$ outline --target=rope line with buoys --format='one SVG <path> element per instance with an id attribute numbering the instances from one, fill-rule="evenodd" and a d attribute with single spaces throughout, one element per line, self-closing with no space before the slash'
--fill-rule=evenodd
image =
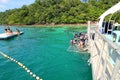
<path id="1" fill-rule="evenodd" d="M 16 60 L 11 57 L 10 57 L 7 55 L 1 52 L 0 51 L 0 55 L 1 55 L 6 58 L 13 62 L 14 62 L 20 66 L 22 68 L 28 73 L 30 73 L 28 74 L 37 80 L 44 80 L 42 79 L 38 76 L 32 72 L 29 70 L 31 69 L 29 69 L 20 62 Z"/>

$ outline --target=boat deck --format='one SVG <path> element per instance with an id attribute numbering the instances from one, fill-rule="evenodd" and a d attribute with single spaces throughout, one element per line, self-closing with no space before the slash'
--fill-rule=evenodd
<path id="1" fill-rule="evenodd" d="M 93 26 L 89 26 L 88 29 L 88 37 L 89 35 L 88 41 L 89 45 L 88 48 L 89 46 L 89 51 L 91 55 L 90 59 L 89 60 L 90 64 L 91 62 L 92 70 L 93 80 L 119 80 L 120 78 L 120 53 L 119 49 L 120 51 L 120 46 L 115 42 L 112 41 L 112 34 L 111 36 L 109 35 L 102 34 L 98 31 L 95 30 Z M 94 39 L 92 38 L 92 34 L 95 33 Z"/>

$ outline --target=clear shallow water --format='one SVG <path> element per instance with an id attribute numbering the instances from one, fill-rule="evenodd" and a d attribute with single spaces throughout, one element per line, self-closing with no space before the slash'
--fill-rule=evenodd
<path id="1" fill-rule="evenodd" d="M 67 49 L 69 46 L 69 40 L 73 37 L 73 33 L 80 31 L 82 28 L 77 27 L 73 28 L 69 27 L 59 27 L 53 28 L 55 27 L 50 28 L 44 27 L 40 28 L 30 27 L 19 27 L 20 30 L 25 32 L 24 34 L 18 37 L 13 38 L 9 40 L 0 40 L 0 51 L 1 51 L 12 57 L 26 65 L 28 68 L 39 76 L 43 78 L 43 80 L 92 80 L 91 68 L 88 65 L 87 61 L 89 58 L 89 54 L 80 52 L 81 53 L 68 52 Z M 19 66 L 12 62 L 0 56 L 0 80 L 34 80 L 34 78 L 33 78 L 21 68 Z M 4 28 L 2 27 L 0 27 L 0 33 L 4 32 Z M 15 29 L 15 27 L 12 27 L 12 29 Z"/>

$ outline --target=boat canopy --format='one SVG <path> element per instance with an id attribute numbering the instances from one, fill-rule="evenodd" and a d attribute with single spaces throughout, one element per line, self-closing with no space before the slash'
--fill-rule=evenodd
<path id="1" fill-rule="evenodd" d="M 120 10 L 120 2 L 118 3 L 103 13 L 99 18 L 100 19 L 99 23 L 99 27 L 101 27 L 105 17 L 106 16 L 110 14 L 112 14 L 116 12 L 119 12 Z"/>

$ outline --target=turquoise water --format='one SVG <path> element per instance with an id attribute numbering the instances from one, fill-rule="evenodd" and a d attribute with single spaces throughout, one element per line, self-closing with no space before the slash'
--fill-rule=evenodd
<path id="1" fill-rule="evenodd" d="M 44 27 L 40 28 L 30 27 L 19 27 L 20 30 L 25 32 L 24 33 L 24 34 L 20 36 L 12 38 L 13 39 L 7 40 L 0 40 L 0 51 L 1 51 L 17 60 L 21 62 L 27 66 L 31 71 L 35 73 L 42 78 L 44 79 L 42 80 L 92 80 L 91 68 L 92 67 L 88 66 L 87 60 L 89 59 L 89 54 L 80 52 L 81 53 L 68 52 L 67 49 L 69 46 L 69 40 L 73 37 L 73 33 L 80 31 L 82 28 L 76 27 L 75 28 L 69 27 L 55 27 L 57 28 L 51 27 L 52 28 Z M 0 56 L 0 80 L 34 80 L 34 78 L 33 78 L 21 68 L 19 66 L 12 62 Z M 3 27 L 0 27 L 0 33 L 4 32 Z M 15 29 L 15 27 L 12 27 L 12 29 Z M 85 30 L 81 30 L 83 31 L 85 31 Z"/>

